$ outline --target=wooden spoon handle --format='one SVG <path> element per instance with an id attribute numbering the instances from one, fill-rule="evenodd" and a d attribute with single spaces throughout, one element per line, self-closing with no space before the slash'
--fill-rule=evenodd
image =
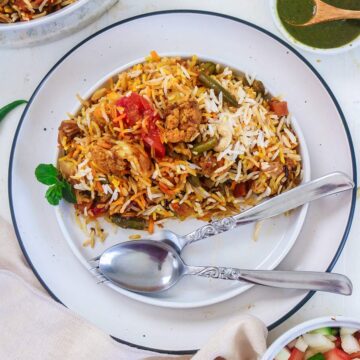
<path id="1" fill-rule="evenodd" d="M 320 0 L 315 0 L 316 8 L 316 13 L 313 19 L 317 19 L 317 22 L 322 21 L 332 20 L 347 19 L 360 19 L 360 11 L 358 10 L 351 10 L 339 8 L 328 4 Z"/>

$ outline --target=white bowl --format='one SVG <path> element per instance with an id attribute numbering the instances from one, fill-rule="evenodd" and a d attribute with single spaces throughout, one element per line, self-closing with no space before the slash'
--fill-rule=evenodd
<path id="1" fill-rule="evenodd" d="M 209 306 L 229 299 L 243 293 L 253 287 L 254 285 L 244 283 L 240 285 L 233 282 L 214 283 L 213 279 L 209 278 L 205 287 L 203 280 L 194 278 L 183 280 L 176 287 L 156 295 L 150 294 L 146 295 L 128 291 L 110 282 L 106 282 L 105 285 L 130 298 L 152 305 L 176 309 L 188 309 Z M 272 218 L 264 244 L 274 244 L 270 248 L 257 246 L 257 256 L 252 260 L 242 258 L 242 265 L 246 268 L 253 268 L 267 270 L 276 268 L 287 255 L 295 243 L 304 223 L 308 208 L 308 203 L 293 212 L 290 222 L 283 222 L 285 217 Z M 246 243 L 245 239 L 251 239 L 253 235 L 253 224 L 249 224 L 233 230 L 224 236 L 227 242 L 238 242 L 226 252 L 217 249 L 219 255 L 215 258 L 211 255 L 204 255 L 206 251 L 211 252 L 211 248 L 216 248 L 221 238 L 215 237 L 202 242 L 187 248 L 182 252 L 182 256 L 186 263 L 195 264 L 227 261 L 228 266 L 236 267 L 239 262 L 239 253 L 251 253 L 251 241 Z M 102 254 L 95 252 L 89 247 L 84 248 L 82 244 L 84 235 L 77 224 L 72 205 L 68 203 L 62 203 L 56 210 L 57 221 L 64 236 L 73 252 L 85 268 L 90 272 L 94 265 L 88 260 Z M 311 164 L 309 152 L 303 132 L 299 123 L 292 115 L 291 124 L 299 141 L 303 168 L 302 183 L 311 181 Z M 92 86 L 81 95 L 82 99 L 87 99 L 113 77 L 136 64 L 143 63 L 144 57 L 130 61 L 116 68 L 102 77 Z M 206 224 L 202 221 L 194 219 L 189 219 L 184 222 L 168 219 L 164 224 L 166 228 L 178 234 L 183 234 L 185 226 L 188 233 Z M 130 234 L 138 234 L 138 231 L 118 229 L 114 232 L 113 227 L 105 222 L 101 222 L 102 226 L 108 234 L 106 241 L 106 248 L 119 243 L 119 239 L 128 239 Z M 221 64 L 241 73 L 245 70 L 237 67 L 235 62 L 222 62 L 216 57 L 197 55 L 199 59 Z M 162 56 L 178 56 L 182 58 L 190 58 L 193 53 L 179 52 L 158 52 Z M 70 93 L 76 104 L 71 111 L 75 115 L 81 107 L 75 97 Z M 270 94 L 278 95 L 274 89 L 265 82 L 265 86 Z M 55 150 L 52 162 L 56 163 L 59 151 Z M 243 244 L 236 241 L 241 237 L 245 240 Z M 45 147 L 49 147 L 47 141 Z M 57 123 L 53 126 L 57 128 Z"/>
<path id="2" fill-rule="evenodd" d="M 286 345 L 299 336 L 307 332 L 317 329 L 325 327 L 345 327 L 349 328 L 360 329 L 360 319 L 353 318 L 340 316 L 327 316 L 313 319 L 300 324 L 289 330 L 285 333 L 272 344 L 268 349 L 263 356 L 261 360 L 274 360 L 275 356 L 279 353 L 281 349 L 285 347 Z"/>
<path id="3" fill-rule="evenodd" d="M 74 32 L 89 24 L 101 15 L 119 0 L 79 0 L 74 3 L 65 7 L 62 9 L 40 18 L 25 22 L 19 22 L 7 24 L 0 24 L 0 46 L 11 47 L 18 47 L 34 45 L 38 43 L 56 39 Z"/>
<path id="4" fill-rule="evenodd" d="M 271 12 L 273 20 L 276 26 L 280 32 L 286 39 L 290 43 L 303 50 L 318 54 L 336 54 L 351 50 L 355 48 L 360 45 L 360 35 L 351 42 L 339 47 L 326 49 L 316 48 L 302 43 L 293 37 L 286 29 L 283 25 L 279 17 L 277 10 L 277 0 L 271 0 L 270 3 Z"/>

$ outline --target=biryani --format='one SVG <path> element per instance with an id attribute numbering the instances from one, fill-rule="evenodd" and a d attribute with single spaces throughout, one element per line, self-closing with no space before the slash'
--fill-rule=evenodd
<path id="1" fill-rule="evenodd" d="M 65 7 L 70 4 L 74 3 L 77 0 L 0 0 L 0 23 L 13 23 L 21 21 L 27 21 L 42 17 L 49 14 L 59 10 Z"/>
<path id="2" fill-rule="evenodd" d="M 286 101 L 270 96 L 260 81 L 221 65 L 202 61 L 197 58 L 160 57 L 155 51 L 144 61 L 118 74 L 96 91 L 86 100 L 81 100 L 81 107 L 77 114 L 63 121 L 59 127 L 58 140 L 60 151 L 58 169 L 64 179 L 71 185 L 76 197 L 75 212 L 90 221 L 102 216 L 121 227 L 153 232 L 156 224 L 170 218 L 185 219 L 191 217 L 206 221 L 232 215 L 257 204 L 265 198 L 276 195 L 295 187 L 301 182 L 302 164 L 298 138 L 292 126 Z"/>

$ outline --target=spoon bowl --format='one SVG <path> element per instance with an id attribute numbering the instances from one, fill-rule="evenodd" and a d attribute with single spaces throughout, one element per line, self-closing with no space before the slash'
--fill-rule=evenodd
<path id="1" fill-rule="evenodd" d="M 178 254 L 167 243 L 144 240 L 127 242 L 113 246 L 106 250 L 99 259 L 99 269 L 109 280 L 130 291 L 136 292 L 149 293 L 158 292 L 166 290 L 173 286 L 185 272 L 185 266 Z"/>

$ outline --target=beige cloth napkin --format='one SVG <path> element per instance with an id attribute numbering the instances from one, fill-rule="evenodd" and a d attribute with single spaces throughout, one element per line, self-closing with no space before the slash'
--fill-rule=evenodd
<path id="1" fill-rule="evenodd" d="M 154 360 L 175 359 L 148 352 L 142 351 L 117 343 L 104 333 L 68 309 L 52 300 L 37 280 L 28 266 L 22 254 L 11 225 L 0 219 L 0 359 L 15 360 L 69 360 L 73 359 L 80 360 L 138 360 L 143 359 Z M 214 335 L 192 359 L 197 360 L 212 360 L 216 359 L 237 360 L 258 360 L 266 348 L 267 329 L 261 321 L 248 315 L 241 315 L 234 318 Z M 174 358 L 181 360 L 190 359 L 191 355 Z"/>

